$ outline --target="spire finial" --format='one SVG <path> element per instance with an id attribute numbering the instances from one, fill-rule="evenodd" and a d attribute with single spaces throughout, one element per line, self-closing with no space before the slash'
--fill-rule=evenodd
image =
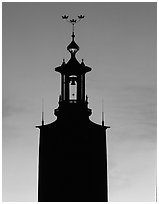
<path id="1" fill-rule="evenodd" d="M 156 203 L 157 201 L 157 173 L 156 176 L 156 190 L 155 188 L 156 192 Z"/>
<path id="2" fill-rule="evenodd" d="M 102 97 L 102 126 L 104 126 L 104 101 Z"/>
<path id="3" fill-rule="evenodd" d="M 70 16 L 66 15 L 64 15 L 63 14 L 62 19 L 72 24 L 72 39 L 73 41 L 75 37 L 74 30 L 74 25 L 80 21 L 84 18 L 84 15 L 79 15 L 77 19 L 69 19 L 68 21 L 68 17 Z"/>
<path id="4" fill-rule="evenodd" d="M 44 124 L 44 99 L 42 97 L 42 127 Z"/>

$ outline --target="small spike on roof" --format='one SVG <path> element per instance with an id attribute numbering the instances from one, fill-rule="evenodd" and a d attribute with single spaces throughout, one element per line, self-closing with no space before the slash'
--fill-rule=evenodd
<path id="1" fill-rule="evenodd" d="M 66 64 L 65 61 L 65 59 L 63 59 L 62 66 Z"/>
<path id="2" fill-rule="evenodd" d="M 85 66 L 83 57 L 82 60 L 81 65 Z"/>

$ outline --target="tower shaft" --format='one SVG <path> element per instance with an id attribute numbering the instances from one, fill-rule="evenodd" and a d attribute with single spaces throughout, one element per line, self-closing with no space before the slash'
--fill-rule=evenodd
<path id="1" fill-rule="evenodd" d="M 61 74 L 61 92 L 59 99 L 58 107 L 54 110 L 54 114 L 58 117 L 55 121 L 49 124 L 44 124 L 44 112 L 42 107 L 42 126 L 37 126 L 40 130 L 39 155 L 38 201 L 41 202 L 108 202 L 107 174 L 107 162 L 106 139 L 106 129 L 110 127 L 104 125 L 104 111 L 102 111 L 102 125 L 95 124 L 88 118 L 92 113 L 91 109 L 88 106 L 88 97 L 86 96 L 85 83 L 85 74 L 91 70 L 91 68 L 85 65 L 83 61 L 80 64 L 76 58 L 76 53 L 78 52 L 79 48 L 75 41 L 75 35 L 73 29 L 71 43 L 67 46 L 67 50 L 70 52 L 71 56 L 67 64 L 64 60 L 61 66 L 55 68 L 55 70 Z M 72 23 L 74 30 L 74 25 L 77 21 L 73 19 L 69 21 Z M 82 15 L 77 18 L 82 19 Z M 67 19 L 66 15 L 62 18 Z"/>

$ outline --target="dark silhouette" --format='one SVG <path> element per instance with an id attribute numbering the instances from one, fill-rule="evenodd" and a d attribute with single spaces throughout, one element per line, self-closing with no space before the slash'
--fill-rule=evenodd
<path id="1" fill-rule="evenodd" d="M 36 127 L 40 128 L 39 166 L 38 200 L 38 201 L 49 202 L 94 202 L 92 201 L 101 202 L 108 201 L 107 176 L 106 136 L 106 130 L 109 126 L 104 126 L 104 122 L 102 119 L 102 125 L 94 124 L 89 118 L 92 112 L 88 107 L 88 98 L 85 94 L 85 74 L 91 70 L 91 68 L 85 65 L 83 61 L 79 63 L 75 56 L 80 47 L 75 43 L 74 25 L 77 21 L 73 19 L 69 21 L 73 24 L 72 40 L 66 49 L 71 53 L 71 58 L 67 63 L 63 62 L 61 66 L 55 68 L 55 70 L 61 74 L 61 94 L 59 98 L 59 105 L 57 109 L 55 109 L 54 113 L 57 117 L 56 121 L 46 125 L 44 125 L 44 121 L 42 116 L 42 125 Z M 77 18 L 81 19 L 85 17 L 82 15 Z M 65 15 L 62 19 L 66 19 L 69 17 Z"/>

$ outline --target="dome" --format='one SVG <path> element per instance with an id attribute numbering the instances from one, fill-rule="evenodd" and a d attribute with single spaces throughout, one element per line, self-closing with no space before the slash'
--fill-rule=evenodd
<path id="1" fill-rule="evenodd" d="M 67 46 L 67 50 L 72 54 L 75 54 L 79 49 L 79 47 L 74 40 L 74 38 L 71 43 Z"/>

